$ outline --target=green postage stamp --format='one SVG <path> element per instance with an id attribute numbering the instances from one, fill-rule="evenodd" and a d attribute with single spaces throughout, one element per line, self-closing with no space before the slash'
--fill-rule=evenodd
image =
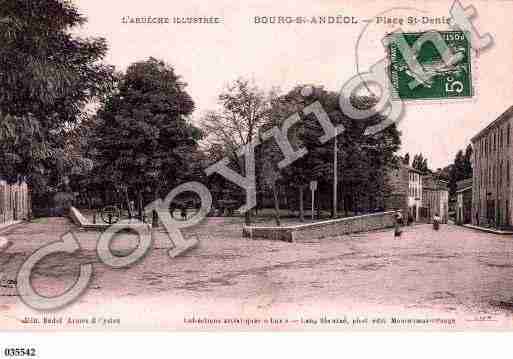
<path id="1" fill-rule="evenodd" d="M 429 31 L 431 32 L 407 33 L 395 33 L 388 36 L 388 49 L 390 78 L 394 98 L 410 100 L 460 98 L 468 98 L 473 96 L 471 65 L 471 48 L 468 40 L 463 31 Z"/>

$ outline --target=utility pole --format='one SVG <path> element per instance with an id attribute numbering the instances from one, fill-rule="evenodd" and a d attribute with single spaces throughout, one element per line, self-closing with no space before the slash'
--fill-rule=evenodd
<path id="1" fill-rule="evenodd" d="M 338 174 L 338 153 L 337 136 L 335 136 L 334 139 L 334 145 L 333 166 L 334 173 L 333 180 L 333 218 L 337 218 L 338 214 L 337 213 L 338 208 L 337 197 Z"/>
<path id="2" fill-rule="evenodd" d="M 318 182 L 315 180 L 311 181 L 310 180 L 311 199 L 311 217 L 313 221 L 315 217 L 315 192 L 317 189 Z"/>

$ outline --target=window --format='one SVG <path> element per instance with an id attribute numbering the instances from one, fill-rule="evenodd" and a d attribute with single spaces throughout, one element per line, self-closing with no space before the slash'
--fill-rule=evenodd
<path id="1" fill-rule="evenodd" d="M 509 200 L 506 200 L 506 223 L 504 224 L 508 225 L 510 224 L 509 205 Z"/>
<path id="2" fill-rule="evenodd" d="M 507 135 L 506 133 L 507 140 L 507 144 L 509 147 L 510 143 L 510 125 L 508 122 L 507 129 Z"/>
<path id="3" fill-rule="evenodd" d="M 5 207 L 5 189 L 2 183 L 0 181 L 0 214 L 2 214 Z M 3 218 L 0 218 L 0 223 L 2 222 Z"/>
<path id="4" fill-rule="evenodd" d="M 510 160 L 507 160 L 506 172 L 507 170 L 506 177 L 507 183 L 509 186 L 510 182 Z"/>
<path id="5" fill-rule="evenodd" d="M 498 184 L 500 188 L 502 186 L 503 170 L 503 162 L 501 161 L 500 163 L 498 175 Z"/>

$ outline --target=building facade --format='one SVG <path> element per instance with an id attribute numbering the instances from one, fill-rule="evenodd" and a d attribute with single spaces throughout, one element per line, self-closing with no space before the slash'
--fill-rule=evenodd
<path id="1" fill-rule="evenodd" d="M 385 177 L 384 205 L 385 211 L 396 210 L 401 210 L 404 216 L 407 216 L 409 210 L 408 207 L 408 188 L 409 174 L 408 167 L 402 164 L 397 168 L 395 168 L 388 171 Z"/>
<path id="2" fill-rule="evenodd" d="M 513 147 L 511 129 L 513 125 L 513 105 L 484 129 L 471 139 L 473 150 L 473 166 L 472 207 L 471 220 L 474 225 L 501 227 L 508 227 L 513 223 L 512 216 L 512 195 L 511 176 L 513 153 Z"/>
<path id="3" fill-rule="evenodd" d="M 472 219 L 472 189 L 473 191 L 472 182 L 473 182 L 472 177 L 464 180 L 457 182 L 456 198 L 456 206 L 455 210 L 456 214 L 456 224 L 466 224 L 471 223 Z"/>
<path id="4" fill-rule="evenodd" d="M 422 219 L 430 223 L 436 214 L 441 218 L 442 223 L 447 223 L 449 215 L 449 197 L 448 182 L 437 178 L 434 175 L 431 174 L 423 176 L 423 191 L 421 214 Z"/>
<path id="5" fill-rule="evenodd" d="M 0 225 L 9 223 L 13 221 L 29 219 L 30 215 L 31 204 L 29 192 L 26 182 L 22 181 L 12 184 L 0 178 Z"/>
<path id="6" fill-rule="evenodd" d="M 408 199 L 409 217 L 418 222 L 421 218 L 421 209 L 423 206 L 423 173 L 411 167 L 408 167 Z"/>
<path id="7" fill-rule="evenodd" d="M 421 218 L 421 209 L 423 205 L 423 176 L 422 172 L 415 169 L 405 164 L 400 163 L 400 167 L 389 172 L 386 179 L 387 192 L 384 198 L 386 210 L 397 210 L 401 209 L 405 218 L 410 218 L 414 221 L 419 221 Z"/>

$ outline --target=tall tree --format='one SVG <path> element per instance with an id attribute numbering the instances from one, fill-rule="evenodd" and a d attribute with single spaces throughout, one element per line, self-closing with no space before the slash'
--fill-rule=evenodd
<path id="1" fill-rule="evenodd" d="M 300 217 L 302 217 L 302 200 L 303 192 L 310 180 L 318 180 L 320 190 L 319 195 L 324 194 L 323 203 L 331 202 L 334 176 L 333 157 L 336 149 L 338 160 L 338 199 L 346 210 L 356 211 L 377 208 L 384 189 L 384 173 L 391 166 L 396 165 L 395 152 L 399 149 L 400 135 L 395 126 L 389 126 L 383 131 L 370 136 L 364 136 L 366 128 L 375 124 L 383 119 L 377 115 L 367 121 L 355 120 L 343 115 L 339 108 L 337 93 L 327 91 L 320 87 L 315 87 L 310 95 L 305 97 L 302 93 L 303 86 L 298 86 L 273 103 L 272 125 L 279 126 L 293 113 L 299 113 L 302 118 L 298 125 L 289 130 L 289 140 L 295 148 L 303 147 L 307 149 L 307 154 L 282 170 L 282 182 L 299 190 L 299 201 Z M 303 109 L 314 101 L 319 101 L 334 125 L 344 124 L 345 131 L 338 136 L 337 147 L 334 146 L 334 139 L 321 145 L 319 138 L 323 132 L 317 119 L 314 115 L 304 116 Z M 364 97 L 353 99 L 363 108 L 372 104 L 375 99 Z M 280 159 L 279 148 L 276 158 Z"/>
<path id="2" fill-rule="evenodd" d="M 409 153 L 406 153 L 403 159 L 403 163 L 407 165 L 410 165 L 410 157 Z"/>
<path id="3" fill-rule="evenodd" d="M 243 78 L 239 78 L 228 86 L 218 97 L 219 109 L 208 113 L 202 120 L 201 127 L 207 136 L 206 141 L 209 149 L 220 151 L 215 157 L 221 158 L 226 157 L 230 160 L 230 164 L 243 176 L 245 176 L 245 158 L 237 153 L 238 149 L 249 144 L 258 137 L 260 125 L 269 117 L 271 100 L 275 95 L 274 91 L 266 92 L 261 89 L 251 81 Z M 246 226 L 251 223 L 251 212 L 246 210 L 245 219 Z"/>
<path id="4" fill-rule="evenodd" d="M 100 97 L 112 88 L 113 78 L 113 68 L 99 62 L 105 56 L 107 49 L 106 41 L 102 38 L 85 39 L 72 35 L 71 30 L 87 21 L 71 3 L 57 0 L 11 0 L 2 3 L 0 13 L 0 99 L 0 175 L 14 174 L 23 176 L 28 179 L 33 191 L 44 191 L 48 185 L 48 180 L 57 164 L 59 155 L 64 149 L 64 132 L 85 117 L 84 107 L 87 103 Z"/>
<path id="5" fill-rule="evenodd" d="M 201 131 L 190 123 L 187 117 L 194 109 L 193 100 L 185 90 L 186 85 L 175 72 L 173 68 L 163 62 L 153 58 L 135 63 L 129 66 L 125 74 L 121 76 L 117 92 L 111 95 L 99 111 L 92 138 L 97 165 L 95 171 L 105 185 L 113 189 L 128 189 L 137 195 L 140 209 L 144 192 L 150 190 L 154 198 L 159 198 L 172 187 L 191 176 L 191 168 L 197 148 L 197 142 L 201 137 Z"/>
<path id="6" fill-rule="evenodd" d="M 472 177 L 472 159 L 473 149 L 471 144 L 469 144 L 466 148 L 464 156 L 463 173 L 464 179 Z"/>
<path id="7" fill-rule="evenodd" d="M 420 153 L 414 156 L 412 163 L 412 167 L 422 172 L 426 173 L 431 172 L 428 165 L 428 161 L 426 157 L 425 159 L 423 155 L 424 154 Z"/>
<path id="8" fill-rule="evenodd" d="M 472 177 L 472 165 L 471 161 L 473 148 L 469 144 L 464 151 L 460 149 L 456 154 L 453 164 L 450 165 L 449 180 L 449 190 L 451 195 L 455 195 L 457 187 L 457 182 L 464 179 Z"/>

